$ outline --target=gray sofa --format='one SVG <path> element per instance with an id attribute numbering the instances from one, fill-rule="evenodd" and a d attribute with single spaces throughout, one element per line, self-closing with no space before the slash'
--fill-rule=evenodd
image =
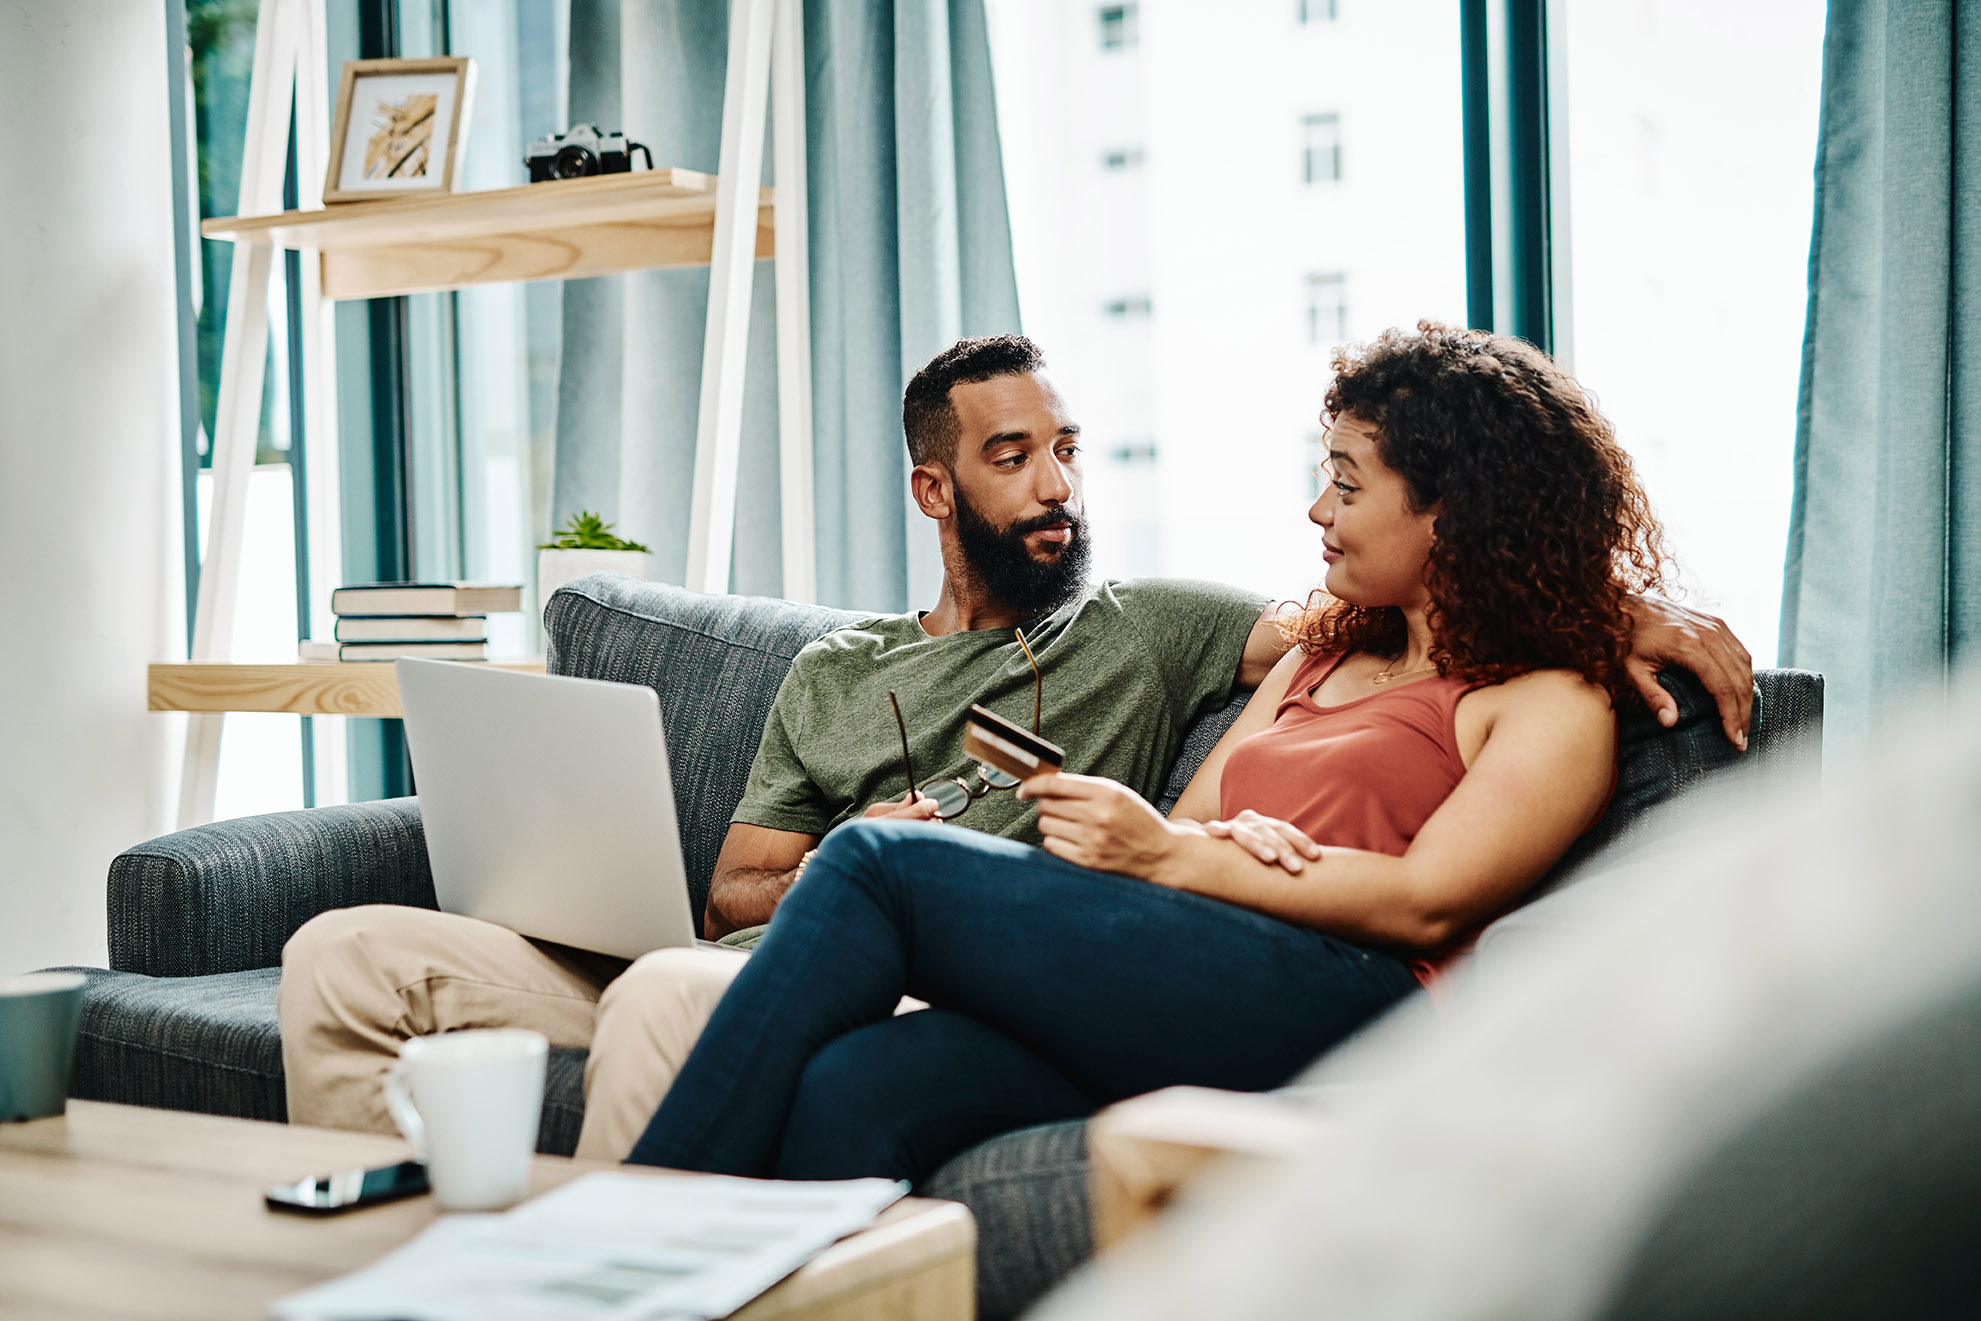
<path id="1" fill-rule="evenodd" d="M 282 945 L 303 922 L 328 909 L 365 903 L 435 904 L 416 798 L 241 818 L 171 834 L 131 849 L 111 863 L 108 885 L 109 970 L 90 970 L 72 1092 L 78 1097 L 276 1120 L 286 1118 L 275 1002 Z M 698 914 L 732 808 L 739 799 L 771 700 L 796 651 L 855 614 L 767 599 L 703 595 L 602 574 L 555 592 L 545 611 L 551 672 L 648 685 L 659 692 L 693 899 Z M 1015 1315 L 1090 1254 L 1083 1124 L 1063 1122 L 989 1140 L 949 1162 L 920 1192 L 967 1203 L 978 1220 L 980 1312 L 988 1319 Z M 1588 874 L 1652 807 L 1736 765 L 1785 766 L 1811 752 L 1820 737 L 1822 678 L 1802 671 L 1762 672 L 1750 752 L 1744 760 L 1725 743 L 1705 693 L 1685 674 L 1666 677 L 1682 708 L 1678 726 L 1663 730 L 1641 712 L 1626 717 L 1618 790 L 1609 811 L 1551 878 Z M 566 1154 L 575 1144 L 582 1108 L 582 1050 L 552 1052 L 539 1149 Z M 1169 779 L 1165 810 L 1243 703 L 1242 698 L 1198 720 Z"/>

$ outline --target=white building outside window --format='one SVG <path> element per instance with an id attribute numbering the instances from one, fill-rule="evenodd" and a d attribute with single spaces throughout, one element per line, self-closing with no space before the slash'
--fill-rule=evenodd
<path id="1" fill-rule="evenodd" d="M 1138 42 L 1138 7 L 1135 3 L 1102 7 L 1099 11 L 1100 43 L 1103 50 L 1121 50 L 1133 48 Z"/>
<path id="2" fill-rule="evenodd" d="M 1307 302 L 1307 337 L 1310 343 L 1333 345 L 1349 338 L 1349 318 L 1346 297 L 1346 275 L 1340 272 L 1308 273 L 1306 280 Z"/>
<path id="3" fill-rule="evenodd" d="M 1319 271 L 1343 277 L 1318 319 L 1323 347 L 1426 317 L 1465 320 L 1461 79 L 1456 6 L 1445 0 L 1395 0 L 1344 7 L 1320 46 L 1287 37 L 1295 12 L 1282 0 L 1143 0 L 1123 22 L 1122 48 L 1095 42 L 1096 10 L 1055 0 L 986 0 L 1024 331 L 1038 342 L 1086 437 L 1086 492 L 1097 576 L 1164 573 L 1230 582 L 1279 598 L 1304 598 L 1324 573 L 1317 530 L 1309 523 L 1311 444 L 1327 383 L 1327 359 L 1309 339 L 1308 276 Z M 1355 169 L 1327 187 L 1310 187 L 1292 160 L 1303 118 L 1324 110 L 1356 125 Z M 1131 143 L 1145 155 L 1138 168 L 1115 168 L 1108 156 Z"/>
<path id="4" fill-rule="evenodd" d="M 1761 666 L 1775 664 L 1806 300 L 1825 12 L 1824 0 L 1753 0 L 1734 6 L 1707 0 L 1565 0 L 1570 300 L 1558 347 L 1593 393 L 1638 467 L 1695 604 L 1725 618 Z"/>
<path id="5" fill-rule="evenodd" d="M 1307 184 L 1341 181 L 1342 176 L 1342 147 L 1340 117 L 1337 112 L 1308 114 L 1302 118 L 1302 181 Z"/>
<path id="6" fill-rule="evenodd" d="M 1297 18 L 1299 23 L 1303 25 L 1335 21 L 1338 17 L 1338 0 L 1297 0 Z"/>

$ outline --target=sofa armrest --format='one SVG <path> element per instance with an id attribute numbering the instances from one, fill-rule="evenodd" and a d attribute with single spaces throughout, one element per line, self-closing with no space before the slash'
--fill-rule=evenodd
<path id="1" fill-rule="evenodd" d="M 1095 1251 L 1105 1250 L 1156 1215 L 1208 1163 L 1219 1157 L 1284 1158 L 1301 1149 L 1327 1121 L 1310 1108 L 1276 1094 L 1234 1092 L 1177 1085 L 1112 1105 L 1088 1120 L 1087 1131 Z"/>
<path id="2" fill-rule="evenodd" d="M 407 798 L 239 818 L 180 831 L 132 848 L 111 862 L 106 905 L 111 968 L 155 976 L 199 976 L 279 965 L 282 947 L 299 926 L 322 912 L 369 902 L 437 908 L 417 801 Z"/>

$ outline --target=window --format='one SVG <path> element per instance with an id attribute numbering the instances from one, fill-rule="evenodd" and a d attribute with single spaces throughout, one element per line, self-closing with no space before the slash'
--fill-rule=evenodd
<path id="1" fill-rule="evenodd" d="M 1096 47 L 1093 10 L 1054 0 L 985 0 L 1015 262 L 1026 331 L 1042 348 L 1069 407 L 1096 441 L 1085 477 L 1096 576 L 1171 574 L 1236 583 L 1277 599 L 1304 599 L 1323 571 L 1308 510 L 1308 443 L 1328 382 L 1328 360 L 1307 337 L 1308 275 L 1337 274 L 1317 336 L 1326 345 L 1429 318 L 1466 321 L 1465 225 L 1459 8 L 1449 0 L 1391 0 L 1363 6 L 1313 40 L 1289 40 L 1291 5 L 1165 4 L 1146 51 L 1125 59 Z M 1353 169 L 1318 193 L 1302 180 L 1303 119 L 1324 111 L 1355 129 Z M 1205 508 L 1247 510 L 1206 535 Z M 1132 146 L 1145 163 L 1110 169 L 1109 154 Z M 1167 76 L 1164 48 L 1188 63 L 1190 77 Z M 1118 460 L 1116 450 L 1147 445 L 1158 458 Z"/>
<path id="2" fill-rule="evenodd" d="M 1103 50 L 1118 50 L 1134 48 L 1138 43 L 1138 7 L 1135 3 L 1102 7 L 1098 12 L 1100 35 L 1100 45 Z"/>
<path id="3" fill-rule="evenodd" d="M 1338 272 L 1310 273 L 1306 278 L 1307 298 L 1307 337 L 1310 343 L 1335 343 L 1349 339 L 1349 320 L 1345 294 L 1346 274 Z"/>
<path id="4" fill-rule="evenodd" d="M 1338 0 L 1297 0 L 1297 21 L 1303 25 L 1335 21 L 1338 17 Z"/>
<path id="5" fill-rule="evenodd" d="M 1105 533 L 1114 543 L 1113 554 L 1122 576 L 1154 576 L 1163 572 L 1163 526 L 1159 513 L 1158 446 L 1152 438 L 1136 437 L 1109 447 L 1107 470 L 1090 472 L 1089 491 L 1097 485 L 1105 492 Z"/>
<path id="6" fill-rule="evenodd" d="M 551 531 L 550 492 L 559 365 L 562 287 L 553 282 L 479 285 L 450 292 L 411 295 L 405 301 L 406 484 L 405 575 L 438 580 L 459 578 L 524 584 L 524 611 L 488 617 L 490 654 L 514 657 L 542 651 L 534 594 L 535 545 Z M 440 4 L 438 0 L 397 0 L 397 31 L 402 56 L 471 52 L 479 68 L 474 119 L 456 177 L 460 192 L 513 187 L 524 177 L 518 161 L 531 139 L 568 126 L 565 104 L 569 62 L 567 7 L 561 3 Z M 367 389 L 368 374 L 390 371 L 390 354 L 367 365 L 363 316 L 379 304 L 339 304 L 339 368 L 348 389 Z M 348 463 L 370 445 L 358 408 L 339 411 Z M 347 536 L 346 572 L 365 577 L 394 575 L 350 563 L 361 548 Z M 354 43 L 359 29 L 350 6 L 333 3 L 331 12 L 352 17 L 346 37 Z M 364 497 L 347 483 L 347 506 Z M 366 511 L 356 516 L 362 526 L 374 521 Z"/>
<path id="7" fill-rule="evenodd" d="M 563 294 L 558 282 L 480 285 L 453 293 L 455 331 L 450 365 L 458 396 L 453 503 L 458 512 L 452 531 L 463 577 L 525 584 L 525 612 L 489 617 L 490 654 L 529 654 L 543 649 L 537 621 L 542 602 L 535 590 L 536 545 L 550 531 Z M 565 100 L 569 66 L 568 28 L 559 4 L 513 3 L 445 5 L 454 50 L 474 52 L 481 69 L 474 122 L 459 186 L 471 190 L 513 186 L 520 178 L 520 157 L 530 140 L 567 125 Z"/>
<path id="8" fill-rule="evenodd" d="M 298 630 L 297 503 L 290 462 L 292 406 L 288 275 L 294 264 L 278 254 L 268 288 L 269 343 L 258 432 L 246 496 L 238 594 L 230 655 L 236 661 L 290 661 L 296 656 Z M 247 120 L 248 82 L 256 41 L 255 7 L 225 0 L 190 0 L 185 12 L 194 126 L 190 169 L 201 219 L 238 213 L 240 167 Z M 223 725 L 214 812 L 216 820 L 307 806 L 311 803 L 309 719 L 258 713 L 229 715 Z M 195 338 L 200 414 L 195 495 L 201 554 L 206 547 L 212 485 L 210 476 L 222 353 L 236 246 L 229 242 L 200 239 L 195 267 L 197 314 Z M 341 787 L 325 786 L 325 801 L 341 801 Z"/>
<path id="9" fill-rule="evenodd" d="M 1338 182 L 1342 176 L 1342 150 L 1339 113 L 1329 112 L 1305 115 L 1302 120 L 1302 182 L 1310 185 L 1323 182 Z"/>
<path id="10" fill-rule="evenodd" d="M 1322 430 L 1308 433 L 1305 444 L 1306 454 L 1307 486 L 1310 504 L 1319 500 L 1322 490 L 1329 478 L 1325 465 L 1329 453 L 1326 433 Z"/>
<path id="11" fill-rule="evenodd" d="M 1776 651 L 1804 325 L 1825 13 L 1823 0 L 1758 0 L 1739 6 L 1686 5 L 1679 11 L 1656 0 L 1567 0 L 1567 173 L 1568 249 L 1568 333 L 1557 340 L 1633 457 L 1695 604 L 1724 617 L 1761 665 L 1773 665 Z M 1738 369 L 1691 374 L 1679 390 L 1671 358 L 1643 352 L 1646 344 L 1680 344 L 1685 362 L 1736 364 Z"/>
<path id="12" fill-rule="evenodd" d="M 1144 153 L 1140 147 L 1122 147 L 1106 150 L 1102 156 L 1103 168 L 1109 171 L 1122 171 L 1140 167 L 1144 162 Z"/>

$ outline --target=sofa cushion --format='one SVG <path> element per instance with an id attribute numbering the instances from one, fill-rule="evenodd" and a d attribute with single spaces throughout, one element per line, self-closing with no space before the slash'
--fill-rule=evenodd
<path id="1" fill-rule="evenodd" d="M 772 701 L 797 652 L 823 634 L 865 615 L 765 598 L 702 594 L 608 573 L 581 578 L 554 593 L 544 611 L 550 673 L 649 686 L 659 695 L 693 912 L 699 925 L 714 865 L 736 803 L 740 802 Z"/>
<path id="2" fill-rule="evenodd" d="M 1671 728 L 1660 726 L 1645 706 L 1632 702 L 1619 719 L 1618 782 L 1606 811 L 1531 892 L 1530 899 L 1549 893 L 1606 866 L 1615 849 L 1641 832 L 1655 816 L 1652 810 L 1684 795 L 1707 778 L 1740 768 L 1777 773 L 1805 764 L 1821 746 L 1822 676 L 1802 670 L 1758 670 L 1747 753 L 1740 752 L 1726 739 L 1715 704 L 1700 681 L 1685 670 L 1665 670 L 1658 681 L 1676 700 L 1679 715 Z"/>
<path id="3" fill-rule="evenodd" d="M 1662 674 L 1661 681 L 1679 702 L 1680 716 L 1673 729 L 1663 729 L 1642 709 L 1622 722 L 1618 789 L 1608 811 L 1516 908 L 1483 930 L 1473 955 L 1456 974 L 1456 986 L 1475 985 L 1521 965 L 1530 946 L 1600 911 L 1612 893 L 1659 882 L 1674 826 L 1684 826 L 1698 790 L 1710 781 L 1715 803 L 1727 808 L 1739 802 L 1727 795 L 1742 784 L 1765 785 L 1819 770 L 1823 700 L 1823 676 L 1805 670 L 1759 670 L 1747 753 L 1741 754 L 1725 741 L 1715 706 L 1695 678 L 1684 672 Z"/>
<path id="4" fill-rule="evenodd" d="M 204 976 L 158 977 L 96 969 L 76 969 L 88 977 L 70 1094 L 79 1098 L 278 1121 L 287 1119 L 276 1005 L 280 968 L 263 968 Z"/>
<path id="5" fill-rule="evenodd" d="M 1973 1317 L 1981 1314 L 1981 1271 L 1975 1267 L 1973 1235 L 1981 1213 L 1981 1008 L 1981 973 L 1970 969 L 1955 988 L 1878 1014 L 1877 1026 L 1830 1045 L 1800 1076 L 1771 1083 L 1767 1092 L 1735 1110 L 1740 1120 L 1677 1168 L 1645 1209 L 1646 1223 L 1605 1302 L 1589 1314 L 1611 1321 L 1723 1317 Z"/>
<path id="6" fill-rule="evenodd" d="M 393 903 L 430 908 L 437 907 L 416 799 L 404 798 L 236 818 L 178 831 L 133 847 L 111 862 L 107 892 L 108 943 L 111 968 L 154 976 L 191 977 L 276 966 L 284 943 L 305 921 L 329 909 L 367 903 Z"/>
<path id="7" fill-rule="evenodd" d="M 206 976 L 164 978 L 79 967 L 88 980 L 69 1095 L 80 1098 L 281 1122 L 287 1119 L 280 1037 L 276 1011 L 280 968 L 263 968 Z M 574 1151 L 582 1119 L 585 1049 L 555 1046 L 550 1051 L 537 1150 L 566 1156 Z"/>
<path id="8" fill-rule="evenodd" d="M 921 1195 L 958 1201 L 968 1205 L 979 1227 L 977 1313 L 985 1321 L 1015 1317 L 1092 1254 L 1084 1120 L 1025 1128 L 985 1141 L 945 1163 L 917 1192 Z"/>
<path id="9" fill-rule="evenodd" d="M 1170 812 L 1215 745 L 1246 707 L 1251 695 L 1250 690 L 1237 693 L 1221 708 L 1202 715 L 1190 727 L 1156 805 L 1158 811 L 1165 815 Z"/>

